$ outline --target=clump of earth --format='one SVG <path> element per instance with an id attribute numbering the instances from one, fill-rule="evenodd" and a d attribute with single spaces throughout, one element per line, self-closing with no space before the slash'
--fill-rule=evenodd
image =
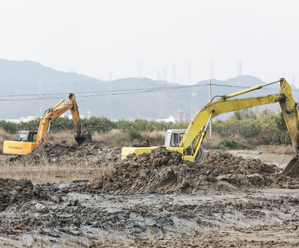
<path id="1" fill-rule="evenodd" d="M 28 155 L 10 159 L 10 164 L 35 165 L 66 165 L 106 167 L 109 165 L 112 169 L 108 173 L 104 173 L 90 183 L 90 187 L 94 189 L 98 189 L 105 193 L 120 194 L 125 194 L 148 193 L 152 192 L 161 193 L 189 193 L 211 191 L 232 191 L 246 189 L 249 187 L 261 187 L 276 186 L 284 188 L 297 188 L 298 186 L 295 179 L 280 176 L 281 169 L 275 165 L 264 163 L 258 159 L 245 159 L 241 157 L 236 157 L 224 151 L 211 151 L 205 152 L 203 159 L 200 165 L 192 162 L 183 160 L 180 153 L 173 151 L 169 151 L 165 148 L 161 147 L 144 154 L 137 156 L 134 154 L 129 155 L 125 160 L 121 160 L 121 148 L 100 148 L 94 144 L 83 144 L 82 146 L 62 144 L 57 144 L 43 143 L 38 146 Z"/>
<path id="2" fill-rule="evenodd" d="M 49 165 L 53 164 L 58 165 L 71 165 L 106 166 L 117 161 L 121 160 L 121 148 L 99 148 L 97 145 L 89 143 L 90 144 L 84 144 L 80 146 L 76 145 L 58 144 L 43 143 L 38 146 L 30 153 L 25 156 L 21 156 L 9 158 L 8 162 L 12 164 L 34 165 Z"/>
<path id="3" fill-rule="evenodd" d="M 263 163 L 260 159 L 245 159 L 241 157 L 236 157 L 223 151 L 212 151 L 205 153 L 204 157 L 200 165 L 187 161 L 181 159 L 181 153 L 170 151 L 162 147 L 138 156 L 134 154 L 129 156 L 124 160 L 115 164 L 114 168 L 108 175 L 104 175 L 94 180 L 91 184 L 93 188 L 101 189 L 105 192 L 116 194 L 129 194 L 158 192 L 159 193 L 190 193 L 215 190 L 220 191 L 234 191 L 240 189 L 246 189 L 249 187 L 264 187 L 279 184 L 277 179 L 281 170 L 276 165 Z"/>
<path id="4" fill-rule="evenodd" d="M 0 178 L 0 212 L 4 210 L 10 205 L 17 203 L 27 202 L 35 199 L 42 200 L 48 200 L 49 198 L 47 194 L 43 189 L 38 186 L 34 186 L 30 180 L 24 179 L 19 180 L 7 179 Z"/>

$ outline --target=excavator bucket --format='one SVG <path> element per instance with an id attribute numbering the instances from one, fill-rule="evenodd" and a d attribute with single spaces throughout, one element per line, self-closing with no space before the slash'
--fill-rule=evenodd
<path id="1" fill-rule="evenodd" d="M 286 167 L 281 174 L 281 175 L 288 176 L 294 178 L 299 178 L 299 157 L 294 157 L 289 163 Z"/>
<path id="2" fill-rule="evenodd" d="M 77 143 L 79 146 L 83 144 L 84 143 L 91 143 L 92 139 L 91 141 L 91 134 L 87 132 L 83 132 L 78 134 L 77 132 L 75 135 L 75 139 Z"/>
<path id="3" fill-rule="evenodd" d="M 85 142 L 86 138 L 82 137 L 75 137 L 75 139 L 77 143 L 79 146 L 83 144 Z"/>

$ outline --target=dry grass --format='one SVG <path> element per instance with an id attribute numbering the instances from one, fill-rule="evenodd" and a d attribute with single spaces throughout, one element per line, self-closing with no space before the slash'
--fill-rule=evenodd
<path id="1" fill-rule="evenodd" d="M 68 144 L 76 144 L 76 142 L 74 138 L 74 131 L 63 131 L 65 132 L 51 133 L 50 132 L 49 142 L 52 143 L 57 143 L 66 142 Z"/>
<path id="2" fill-rule="evenodd" d="M 6 140 L 13 140 L 17 138 L 17 135 L 15 134 L 10 134 L 5 131 L 2 129 L 0 129 L 0 150 L 3 151 L 3 142 Z"/>
<path id="3" fill-rule="evenodd" d="M 215 147 L 219 142 L 222 139 L 219 134 L 217 134 L 213 133 L 211 137 L 210 137 L 209 133 L 207 133 L 203 143 L 203 147 L 206 149 L 211 149 Z"/>
<path id="4" fill-rule="evenodd" d="M 15 165 L 11 166 L 7 163 L 4 162 L 6 155 L 0 155 L 1 161 L 0 165 L 1 175 L 2 178 L 9 178 L 18 180 L 21 179 L 29 179 L 34 183 L 49 182 L 62 181 L 67 182 L 71 182 L 75 180 L 92 180 L 98 178 L 98 177 L 107 175 L 114 167 L 111 165 L 101 167 L 87 166 L 73 166 L 63 165 L 58 166 L 56 165 L 34 166 L 29 166 Z"/>
<path id="5" fill-rule="evenodd" d="M 272 145 L 274 146 L 261 146 L 257 149 L 260 151 L 270 153 L 284 155 L 294 155 L 295 151 L 293 147 L 294 146 L 276 146 Z"/>
<path id="6" fill-rule="evenodd" d="M 145 132 L 141 132 L 140 136 L 141 137 L 132 141 L 128 133 L 125 133 L 119 130 L 114 129 L 106 133 L 93 132 L 92 137 L 92 141 L 102 147 L 113 147 L 128 146 L 132 143 L 137 142 L 144 142 L 149 139 L 150 144 L 154 146 L 160 146 L 164 145 L 165 132 L 161 131 Z M 65 142 L 68 144 L 75 144 L 74 136 L 74 132 L 70 131 L 55 133 L 51 134 L 51 137 L 49 138 L 49 142 L 54 143 L 58 143 Z"/>
<path id="7" fill-rule="evenodd" d="M 165 133 L 166 132 L 161 131 L 145 132 L 141 132 L 140 137 L 140 138 L 132 140 L 131 139 L 128 133 L 125 133 L 119 130 L 112 130 L 106 133 L 101 133 L 95 132 L 92 136 L 92 138 L 93 142 L 98 144 L 102 146 L 128 146 L 132 143 L 139 142 L 144 142 L 149 139 L 150 144 L 154 146 L 163 145 L 164 145 Z"/>
<path id="8" fill-rule="evenodd" d="M 151 132 L 147 131 L 148 132 L 141 132 L 141 136 L 140 139 L 136 140 L 133 141 L 136 142 L 143 142 L 147 140 L 149 140 L 150 145 L 153 146 L 163 146 L 164 144 L 165 137 L 166 133 L 162 131 L 155 131 Z"/>
<path id="9" fill-rule="evenodd" d="M 101 133 L 95 132 L 92 136 L 92 141 L 102 146 L 125 146 L 130 139 L 129 134 L 121 132 L 120 130 L 112 130 L 106 133 Z"/>

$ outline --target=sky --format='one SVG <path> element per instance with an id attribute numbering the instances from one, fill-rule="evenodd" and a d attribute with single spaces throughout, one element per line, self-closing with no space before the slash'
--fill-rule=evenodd
<path id="1" fill-rule="evenodd" d="M 38 62 L 54 69 L 66 72 L 74 72 L 104 80 L 141 76 L 154 79 L 164 79 L 182 84 L 193 84 L 206 79 L 213 78 L 224 80 L 241 75 L 252 75 L 261 79 L 265 82 L 275 81 L 282 77 L 299 87 L 299 73 L 298 69 L 299 55 L 299 0 L 147 0 L 25 0 L 0 0 L 0 58 L 21 61 L 26 60 Z"/>

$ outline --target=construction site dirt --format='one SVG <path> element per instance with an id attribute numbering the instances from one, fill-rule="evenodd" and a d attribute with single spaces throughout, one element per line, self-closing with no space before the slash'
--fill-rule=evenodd
<path id="1" fill-rule="evenodd" d="M 288 163 L 289 157 L 278 159 L 276 165 L 260 159 L 263 154 L 257 151 L 233 151 L 229 152 L 215 150 L 205 151 L 204 157 L 200 165 L 182 160 L 180 154 L 160 148 L 139 156 L 131 155 L 121 161 L 121 148 L 100 148 L 93 144 L 86 144 L 80 147 L 63 144 L 52 144 L 46 143 L 39 146 L 28 155 L 12 158 L 1 154 L 1 166 L 12 171 L 25 170 L 29 168 L 46 169 L 52 173 L 51 168 L 75 167 L 85 171 L 89 168 L 90 174 L 83 172 L 72 180 L 64 180 L 60 173 L 55 180 L 44 181 L 40 178 L 36 180 L 28 177 L 11 179 L 4 177 L 0 179 L 0 247 L 7 247 L 299 247 L 299 186 L 298 179 L 281 175 L 282 168 Z"/>

